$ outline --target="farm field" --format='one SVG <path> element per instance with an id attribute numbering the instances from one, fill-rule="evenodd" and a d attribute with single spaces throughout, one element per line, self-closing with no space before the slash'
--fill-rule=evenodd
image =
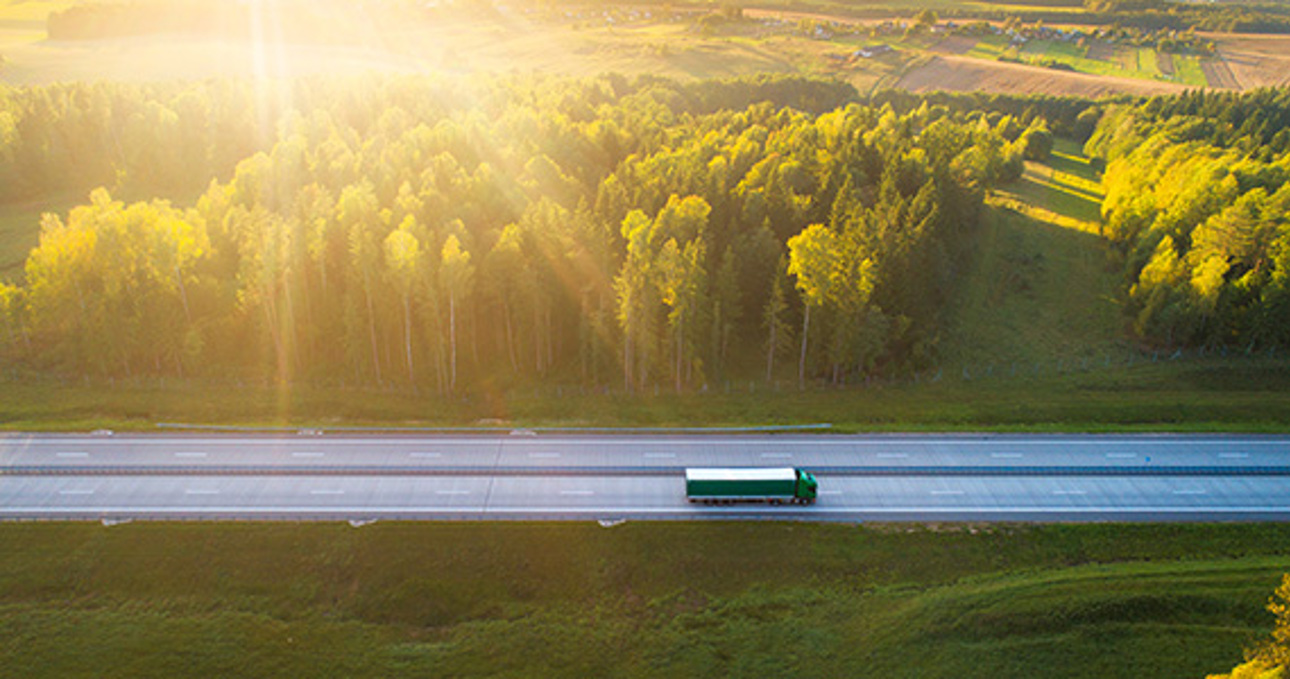
<path id="1" fill-rule="evenodd" d="M 929 92 L 939 90 L 962 91 L 979 91 L 1004 94 L 1038 94 L 1076 96 L 1094 98 L 1118 94 L 1146 96 L 1179 93 L 1186 89 L 1184 85 L 1161 81 L 1079 73 L 1004 62 L 992 61 L 966 56 L 935 56 L 925 63 L 909 69 L 894 86 L 914 92 Z"/>
<path id="2" fill-rule="evenodd" d="M 1214 35 L 1209 37 L 1217 42 L 1220 52 L 1232 78 L 1231 84 L 1241 89 L 1251 89 L 1261 87 L 1279 86 L 1290 83 L 1290 36 L 1270 35 L 1266 36 L 1246 35 L 1232 36 Z"/>
<path id="3" fill-rule="evenodd" d="M 1007 49 L 1006 38 L 928 40 L 908 42 L 880 39 L 896 46 L 898 51 L 881 59 L 838 62 L 829 55 L 845 54 L 876 41 L 855 36 L 815 40 L 782 28 L 768 28 L 759 22 L 779 18 L 787 26 L 800 20 L 839 21 L 837 17 L 819 13 L 749 12 L 758 19 L 705 36 L 691 21 L 640 20 L 621 24 L 593 19 L 545 20 L 521 14 L 488 20 L 448 20 L 399 34 L 374 36 L 360 45 L 315 45 L 285 44 L 257 53 L 234 41 L 162 35 L 91 41 L 61 42 L 44 39 L 43 15 L 70 3 L 28 1 L 0 5 L 0 53 L 5 57 L 0 82 L 19 85 L 71 80 L 155 81 L 192 78 L 361 74 L 368 71 L 405 72 L 444 71 L 458 73 L 511 71 L 520 63 L 526 70 L 577 76 L 613 71 L 628 74 L 646 73 L 684 79 L 702 79 L 764 72 L 830 74 L 850 82 L 863 92 L 892 85 L 916 91 L 933 89 L 1096 96 L 1119 93 L 1145 95 L 1173 92 L 1190 86 L 1251 87 L 1285 82 L 1288 64 L 1285 37 L 1210 36 L 1219 43 L 1223 61 L 1203 60 L 1187 55 L 1160 56 L 1150 49 L 1095 45 L 1087 55 L 1076 46 L 1054 41 L 1034 41 L 1019 52 Z M 1049 60 L 1068 64 L 1079 73 L 994 61 L 1002 55 L 1033 62 Z M 840 20 L 848 24 L 872 24 L 878 20 Z"/>
<path id="4" fill-rule="evenodd" d="M 13 676 L 354 676 L 555 677 L 757 676 L 813 673 L 822 676 L 994 677 L 1003 676 L 1087 677 L 1199 676 L 1232 668 L 1250 640 L 1266 634 L 1273 619 L 1262 607 L 1290 564 L 1290 531 L 1281 525 L 909 526 L 631 523 L 611 528 L 569 523 L 420 524 L 385 523 L 359 528 L 334 524 L 135 524 L 112 527 L 64 524 L 0 524 L 0 633 L 0 663 Z"/>
<path id="5" fill-rule="evenodd" d="M 1159 53 L 1154 49 L 1098 43 L 1086 48 L 1067 42 L 1055 40 L 1032 40 L 1019 48 L 1010 46 L 1007 36 L 992 36 L 980 40 L 964 53 L 975 58 L 991 60 L 1010 59 L 1036 66 L 1046 63 L 1060 63 L 1081 74 L 1097 75 L 1120 79 L 1132 78 L 1177 83 L 1192 87 L 1203 87 L 1208 84 L 1200 70 L 1201 59 L 1194 55 L 1178 55 Z"/>

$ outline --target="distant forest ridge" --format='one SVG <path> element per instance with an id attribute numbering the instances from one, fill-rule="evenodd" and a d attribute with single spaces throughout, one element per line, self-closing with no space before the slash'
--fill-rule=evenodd
<path id="1" fill-rule="evenodd" d="M 163 33 L 195 34 L 239 38 L 270 37 L 286 41 L 336 43 L 369 42 L 447 17 L 504 17 L 515 12 L 557 18 L 561 12 L 587 7 L 624 8 L 619 3 L 575 1 L 518 3 L 462 2 L 427 3 L 414 0 L 382 0 L 357 4 L 326 0 L 278 0 L 266 3 L 232 3 L 221 0 L 132 0 L 125 2 L 89 2 L 53 12 L 47 22 L 48 36 L 55 40 L 83 40 Z M 1236 33 L 1290 33 L 1290 5 L 1283 3 L 1194 3 L 1165 0 L 1044 0 L 1021 3 L 986 3 L 999 5 L 997 9 L 984 8 L 979 4 L 936 4 L 942 18 L 1033 21 L 1109 25 L 1142 30 L 1196 30 Z M 870 4 L 841 3 L 825 0 L 755 3 L 756 9 L 815 12 L 855 18 L 885 18 L 917 15 L 920 8 Z M 632 8 L 654 4 L 669 12 L 699 16 L 712 11 L 734 16 L 743 6 L 731 1 L 718 8 L 706 4 L 632 2 Z M 1082 7 L 1088 11 L 1071 14 L 1070 7 Z"/>

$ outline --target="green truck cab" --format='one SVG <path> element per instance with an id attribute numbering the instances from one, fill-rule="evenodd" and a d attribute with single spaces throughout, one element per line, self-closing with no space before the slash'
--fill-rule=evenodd
<path id="1" fill-rule="evenodd" d="M 708 504 L 725 504 L 737 502 L 755 502 L 809 504 L 815 502 L 818 492 L 818 482 L 811 473 L 792 467 L 777 468 L 687 468 L 685 472 L 687 497 L 690 502 L 700 502 Z"/>

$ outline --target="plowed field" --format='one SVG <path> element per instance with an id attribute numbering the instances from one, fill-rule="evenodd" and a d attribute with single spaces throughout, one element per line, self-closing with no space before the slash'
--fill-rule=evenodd
<path id="1" fill-rule="evenodd" d="M 960 91 L 980 91 L 1015 94 L 1039 94 L 1095 97 L 1116 94 L 1150 95 L 1180 92 L 1186 88 L 1178 84 L 1137 79 L 1090 75 L 1003 62 L 994 62 L 946 55 L 935 57 L 925 65 L 911 69 L 896 83 L 897 87 L 916 92 L 939 90 Z"/>
<path id="2" fill-rule="evenodd" d="M 1290 84 L 1290 36 L 1276 35 L 1240 35 L 1236 36 L 1208 35 L 1204 37 L 1215 40 L 1232 79 L 1232 85 L 1219 85 L 1211 79 L 1211 86 L 1230 86 L 1246 89 Z"/>

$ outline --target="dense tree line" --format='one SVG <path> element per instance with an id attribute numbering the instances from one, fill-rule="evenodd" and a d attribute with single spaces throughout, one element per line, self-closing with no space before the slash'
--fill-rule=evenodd
<path id="1" fill-rule="evenodd" d="M 1140 335 L 1160 345 L 1230 346 L 1249 349 L 1290 345 L 1290 89 L 1241 94 L 1197 92 L 1109 109 L 1085 150 L 1106 160 L 1104 216 L 1107 235 L 1126 256 L 1129 288 L 1128 306 Z"/>
<path id="2" fill-rule="evenodd" d="M 276 96 L 283 104 L 266 126 L 242 85 L 210 84 L 180 93 L 105 85 L 51 89 L 73 101 L 85 91 L 166 118 L 175 100 L 196 97 L 211 112 L 249 106 L 234 131 L 249 153 L 221 178 L 215 156 L 233 152 L 211 119 L 174 128 L 192 147 L 183 155 L 152 149 L 158 137 L 123 140 L 115 161 L 168 187 L 169 172 L 215 173 L 196 199 L 120 201 L 102 187 L 66 216 L 46 215 L 22 285 L 0 286 L 0 345 L 7 356 L 39 368 L 96 375 L 238 374 L 277 379 L 319 378 L 450 390 L 537 380 L 691 389 L 734 375 L 773 374 L 792 352 L 800 378 L 840 381 L 928 361 L 934 349 L 937 322 L 989 185 L 1020 175 L 1022 154 L 1041 127 L 925 105 L 905 112 L 859 105 L 849 85 L 810 79 L 765 77 L 706 85 L 607 75 L 595 79 L 497 78 L 480 81 L 388 76 L 342 83 L 301 81 Z M 44 123 L 56 129 L 72 123 L 56 114 Z M 197 168 L 174 166 L 175 158 L 200 160 Z M 28 147 L 18 124 L 14 148 Z"/>
<path id="3" fill-rule="evenodd" d="M 994 127 L 1005 117 L 1009 117 L 1024 129 L 1039 122 L 1054 134 L 1082 142 L 1090 138 L 1107 105 L 1140 103 L 1141 99 L 1125 95 L 1095 99 L 1068 96 L 1003 94 L 983 92 L 956 92 L 942 91 L 920 94 L 898 89 L 888 89 L 875 92 L 867 101 L 871 106 L 891 106 L 898 114 L 914 110 L 926 105 L 943 108 L 952 113 L 970 119 L 984 117 Z"/>

